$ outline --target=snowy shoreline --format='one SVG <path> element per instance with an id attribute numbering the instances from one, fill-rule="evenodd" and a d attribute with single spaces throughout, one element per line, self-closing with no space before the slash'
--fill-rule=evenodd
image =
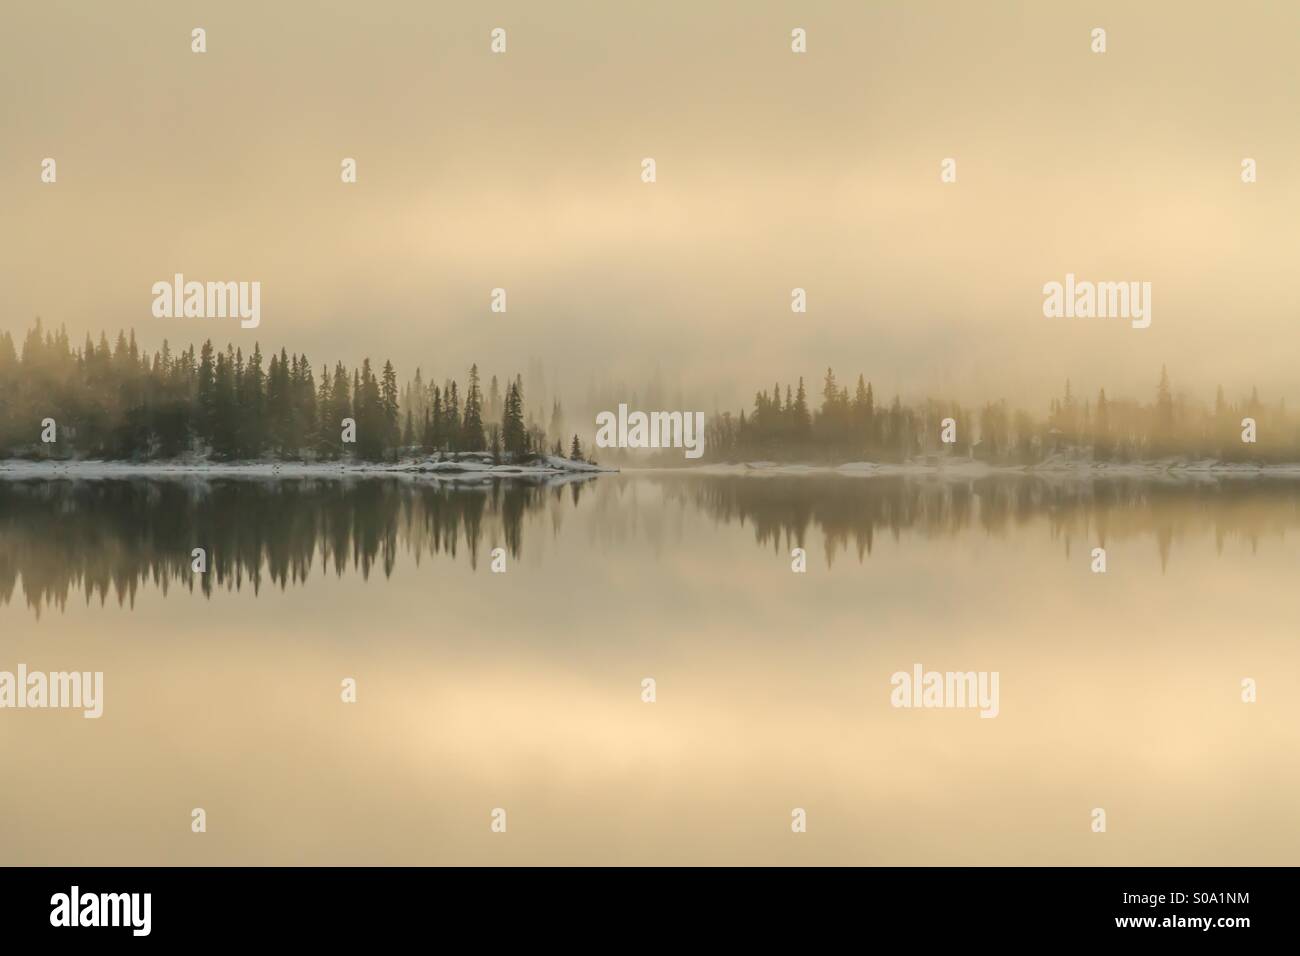
<path id="1" fill-rule="evenodd" d="M 630 473 L 664 472 L 756 476 L 838 475 L 857 477 L 918 477 L 966 479 L 994 476 L 1026 476 L 1086 479 L 1114 478 L 1205 479 L 1266 477 L 1300 478 L 1300 463 L 1228 463 L 1209 459 L 1192 461 L 1180 459 L 1123 463 L 1095 462 L 1063 459 L 1050 459 L 1034 465 L 1000 465 L 965 459 L 951 461 L 890 463 L 854 462 L 836 465 L 793 464 L 763 461 L 668 468 L 623 469 Z"/>
<path id="2" fill-rule="evenodd" d="M 46 461 L 12 460 L 0 461 L 0 480 L 186 477 L 209 478 L 315 478 L 404 477 L 463 482 L 480 482 L 495 479 L 568 480 L 614 473 L 617 469 L 551 456 L 524 465 L 492 464 L 490 457 L 470 455 L 454 459 L 406 459 L 395 462 L 270 462 L 266 461 L 230 462 L 183 461 L 138 462 L 104 460 Z"/>
<path id="3" fill-rule="evenodd" d="M 0 480 L 127 478 L 131 477 L 306 478 L 404 477 L 475 483 L 499 479 L 542 480 L 570 480 L 608 474 L 688 474 L 714 476 L 766 476 L 835 475 L 854 477 L 917 477 L 958 480 L 995 476 L 1016 476 L 1075 479 L 1134 478 L 1203 480 L 1225 478 L 1277 478 L 1300 479 L 1300 463 L 1227 463 L 1209 459 L 1192 461 L 1179 459 L 1124 463 L 1107 463 L 1054 458 L 1035 465 L 998 465 L 972 460 L 890 463 L 854 462 L 837 465 L 804 464 L 763 461 L 671 467 L 608 467 L 552 456 L 525 465 L 493 464 L 488 455 L 466 454 L 451 459 L 413 458 L 390 462 L 157 461 L 141 462 L 102 460 L 0 460 Z"/>

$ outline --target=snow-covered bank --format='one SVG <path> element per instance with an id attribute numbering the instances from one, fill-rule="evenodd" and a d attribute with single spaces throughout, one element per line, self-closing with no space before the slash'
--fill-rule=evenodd
<path id="1" fill-rule="evenodd" d="M 92 479 L 140 477 L 322 478 L 394 476 L 458 482 L 481 482 L 496 479 L 546 480 L 588 478 L 618 470 L 549 455 L 522 465 L 493 464 L 489 455 L 466 454 L 447 458 L 412 458 L 389 463 L 345 462 L 275 462 L 265 461 L 227 462 L 181 461 L 137 462 L 93 460 L 69 461 L 38 461 L 12 460 L 0 461 L 0 479 L 25 480 L 41 478 Z"/>
<path id="2" fill-rule="evenodd" d="M 64 461 L 0 460 L 0 480 L 51 478 L 80 479 L 146 477 L 277 478 L 401 477 L 477 484 L 495 479 L 546 480 L 577 480 L 621 470 L 549 455 L 525 464 L 493 464 L 490 454 L 468 453 L 447 457 L 406 458 L 393 462 L 160 461 L 140 462 L 94 460 Z M 836 465 L 762 461 L 663 468 L 621 468 L 631 474 L 678 474 L 766 476 L 839 475 L 854 477 L 920 477 L 961 480 L 998 475 L 1018 475 L 1072 479 L 1091 479 L 1124 477 L 1174 480 L 1205 480 L 1255 477 L 1300 479 L 1300 463 L 1227 463 L 1215 460 L 1172 459 L 1157 461 L 1112 463 L 1056 458 L 1033 465 L 998 465 L 964 458 L 936 459 L 898 463 L 853 462 Z"/>
<path id="3" fill-rule="evenodd" d="M 1127 463 L 1097 462 L 1062 458 L 1052 459 L 1033 465 L 999 465 L 965 458 L 941 459 L 898 463 L 854 462 L 835 465 L 780 463 L 765 461 L 707 465 L 669 469 L 625 469 L 629 471 L 671 471 L 719 475 L 784 476 L 833 474 L 864 477 L 884 477 L 899 476 L 967 479 L 998 475 L 1017 475 L 1087 479 L 1125 477 L 1163 479 L 1202 479 L 1259 477 L 1300 478 L 1300 463 L 1228 463 L 1210 459 L 1198 460 L 1173 459 Z"/>

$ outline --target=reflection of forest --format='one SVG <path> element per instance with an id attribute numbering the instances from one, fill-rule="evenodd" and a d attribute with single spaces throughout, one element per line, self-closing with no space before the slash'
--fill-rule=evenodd
<path id="1" fill-rule="evenodd" d="M 804 544 L 810 526 L 822 531 L 828 564 L 838 552 L 852 548 L 860 560 L 870 553 L 875 535 L 882 533 L 944 537 L 975 529 L 999 537 L 1031 521 L 1046 519 L 1054 536 L 1087 537 L 1090 546 L 1134 536 L 1155 536 L 1163 565 L 1174 537 L 1211 533 L 1220 547 L 1229 535 L 1253 541 L 1300 524 L 1300 482 L 1251 479 L 1181 482 L 1146 479 L 1101 479 L 1088 481 L 1021 476 L 995 476 L 965 481 L 907 478 L 737 476 L 695 481 L 662 479 L 669 500 L 686 500 L 717 520 L 752 524 L 757 543 L 779 551 Z"/>
<path id="2" fill-rule="evenodd" d="M 1133 478 L 1084 481 L 1027 476 L 996 476 L 966 481 L 835 476 L 721 476 L 647 473 L 636 477 L 552 485 L 502 479 L 472 486 L 387 479 L 0 481 L 0 603 L 9 603 L 19 583 L 29 607 L 63 606 L 72 592 L 129 602 L 144 582 L 210 590 L 300 582 L 313 572 L 392 570 L 399 556 L 448 555 L 477 567 L 497 545 L 519 557 L 525 516 L 551 505 L 554 533 L 559 533 L 561 512 L 589 499 L 596 540 L 613 553 L 638 538 L 658 554 L 663 523 L 638 519 L 668 503 L 688 515 L 753 526 L 756 543 L 777 551 L 805 545 L 812 528 L 822 535 L 827 563 L 846 551 L 865 561 L 877 534 L 953 537 L 963 532 L 1006 536 L 1032 521 L 1045 522 L 1054 537 L 1080 540 L 1081 547 L 1142 535 L 1156 539 L 1163 562 L 1176 538 L 1211 535 L 1220 546 L 1229 536 L 1253 541 L 1300 525 L 1300 482 L 1260 479 L 1176 482 Z M 197 546 L 207 549 L 209 573 L 193 574 L 190 551 Z"/>
<path id="3" fill-rule="evenodd" d="M 20 575 L 26 602 L 38 612 L 43 605 L 63 606 L 74 589 L 104 599 L 112 591 L 120 602 L 132 599 L 139 584 L 150 579 L 165 591 L 171 582 L 210 593 L 213 588 L 239 589 L 246 581 L 256 592 L 265 578 L 282 587 L 304 580 L 316 565 L 340 573 L 354 567 L 366 577 L 376 565 L 389 575 L 401 549 L 415 556 L 442 553 L 465 558 L 476 568 L 483 542 L 518 557 L 524 515 L 550 500 L 580 502 L 583 481 L 559 485 L 503 480 L 472 486 L 369 479 L 352 481 L 289 479 L 275 481 L 131 480 L 0 482 L 0 603 L 9 603 Z M 191 567 L 191 551 L 198 546 L 208 553 L 208 574 L 195 574 Z"/>

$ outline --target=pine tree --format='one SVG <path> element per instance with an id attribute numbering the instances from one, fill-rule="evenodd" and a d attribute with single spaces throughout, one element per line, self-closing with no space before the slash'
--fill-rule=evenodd
<path id="1" fill-rule="evenodd" d="M 824 381 L 823 392 L 823 401 L 820 413 L 825 416 L 833 416 L 838 400 L 839 392 L 833 370 L 828 367 Z"/>
<path id="2" fill-rule="evenodd" d="M 802 376 L 800 376 L 794 404 L 794 424 L 797 436 L 801 440 L 806 439 L 811 429 L 811 416 L 807 400 L 807 394 Z M 831 381 L 833 385 L 833 375 Z"/>
<path id="3" fill-rule="evenodd" d="M 295 357 L 292 373 L 287 352 L 283 349 L 278 357 L 273 354 L 267 376 L 267 413 L 269 420 L 269 438 L 272 446 L 279 455 L 286 455 L 293 451 L 297 432 L 294 413 L 293 381 L 299 374 Z"/>
<path id="4" fill-rule="evenodd" d="M 437 385 L 432 385 L 432 393 L 430 431 L 428 443 L 433 451 L 440 453 L 444 450 L 445 440 L 445 433 L 443 421 L 444 415 L 441 389 Z"/>
<path id="5" fill-rule="evenodd" d="M 317 393 L 312 368 L 305 353 L 298 360 L 298 376 L 295 387 L 295 405 L 296 445 L 298 449 L 311 447 L 315 442 L 318 429 L 318 416 Z"/>
<path id="6" fill-rule="evenodd" d="M 379 382 L 372 370 L 369 358 L 365 358 L 355 380 L 354 406 L 357 431 L 356 451 L 359 457 L 368 461 L 377 461 L 383 458 L 389 427 L 387 413 Z"/>
<path id="7" fill-rule="evenodd" d="M 239 395 L 240 414 L 239 429 L 239 441 L 240 453 L 243 457 L 256 458 L 261 455 L 266 438 L 266 409 L 265 376 L 262 365 L 262 355 L 259 344 L 255 343 L 254 351 L 249 358 L 240 380 Z"/>
<path id="8" fill-rule="evenodd" d="M 484 449 L 485 445 L 482 416 L 479 376 L 477 365 L 473 364 L 470 369 L 468 389 L 466 394 L 461 443 L 463 450 L 476 451 Z"/>
<path id="9" fill-rule="evenodd" d="M 332 455 L 337 434 L 331 426 L 330 421 L 333 411 L 333 396 L 328 367 L 323 364 L 321 380 L 316 392 L 316 402 L 317 416 L 311 440 L 319 454 L 323 456 Z"/>
<path id="10" fill-rule="evenodd" d="M 202 346 L 198 375 L 196 400 L 198 405 L 195 420 L 197 434 L 204 443 L 212 444 L 216 417 L 215 404 L 215 384 L 214 379 L 215 371 L 214 352 L 210 338 Z M 90 348 L 89 338 L 86 346 Z"/>
<path id="11" fill-rule="evenodd" d="M 341 437 L 344 420 L 350 418 L 355 421 L 357 417 L 353 404 L 352 396 L 357 376 L 349 376 L 342 362 L 336 362 L 332 389 L 332 408 L 328 418 L 322 419 L 322 433 L 333 456 L 350 453 L 352 449 L 342 444 Z"/>
<path id="12" fill-rule="evenodd" d="M 451 452 L 460 452 L 461 445 L 462 426 L 457 383 L 452 379 L 444 386 L 443 425 L 443 431 L 445 443 Z"/>
<path id="13" fill-rule="evenodd" d="M 382 372 L 379 401 L 382 409 L 381 456 L 386 449 L 397 445 L 400 439 L 398 389 L 395 369 L 390 360 L 386 360 Z"/>
<path id="14" fill-rule="evenodd" d="M 236 432 L 238 415 L 233 358 L 228 349 L 226 353 L 218 353 L 214 369 L 212 441 L 213 453 L 219 458 L 228 460 L 238 453 Z"/>
<path id="15" fill-rule="evenodd" d="M 522 408 L 523 402 L 519 381 L 508 385 L 505 399 L 501 432 L 504 449 L 507 454 L 511 455 L 513 460 L 517 461 L 527 453 L 528 443 Z"/>

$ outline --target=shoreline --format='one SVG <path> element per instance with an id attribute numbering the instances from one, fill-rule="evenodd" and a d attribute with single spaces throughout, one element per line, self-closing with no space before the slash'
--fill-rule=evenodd
<path id="1" fill-rule="evenodd" d="M 249 461 L 221 462 L 185 461 L 132 462 L 95 459 L 68 461 L 0 460 L 0 480 L 142 478 L 255 478 L 268 479 L 313 478 L 399 477 L 466 483 L 476 483 L 499 479 L 542 480 L 550 481 L 592 478 L 602 474 L 616 473 L 617 469 L 549 457 L 544 464 L 494 465 L 475 458 L 460 460 L 408 459 L 394 462 L 291 462 Z"/>
<path id="2" fill-rule="evenodd" d="M 763 461 L 671 467 L 608 467 L 553 457 L 528 465 L 492 464 L 482 455 L 456 460 L 406 459 L 395 462 L 367 462 L 175 461 L 139 462 L 104 460 L 0 460 L 0 480 L 125 478 L 132 477 L 291 478 L 399 477 L 475 483 L 495 479 L 570 479 L 612 474 L 652 475 L 657 474 L 763 477 L 767 476 L 834 475 L 849 477 L 915 477 L 962 480 L 998 476 L 1012 476 L 1073 479 L 1137 478 L 1210 480 L 1224 478 L 1300 478 L 1300 462 L 1271 464 L 1173 460 L 1124 463 L 1052 460 L 1034 465 L 1001 465 L 977 461 L 881 463 L 853 462 L 836 465 Z"/>
<path id="3" fill-rule="evenodd" d="M 930 463 L 914 462 L 895 463 L 853 462 L 841 464 L 776 463 L 767 461 L 658 468 L 624 468 L 624 473 L 645 474 L 660 472 L 686 474 L 692 473 L 725 476 L 763 476 L 836 475 L 851 477 L 916 477 L 964 479 L 999 476 L 1090 479 L 1117 478 L 1165 478 L 1206 479 L 1272 477 L 1300 479 L 1300 463 L 1227 463 L 1214 460 L 1169 460 L 1117 463 L 1064 460 L 1050 460 L 1032 465 L 1004 465 L 964 459 L 959 461 Z"/>

